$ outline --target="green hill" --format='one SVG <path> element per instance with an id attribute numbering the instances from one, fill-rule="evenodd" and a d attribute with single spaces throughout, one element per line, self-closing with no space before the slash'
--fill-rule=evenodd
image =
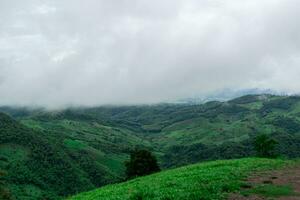
<path id="1" fill-rule="evenodd" d="M 6 115 L 0 114 L 0 168 L 6 174 L 2 178 L 5 182 L 5 188 L 11 195 L 11 199 L 39 199 L 43 198 L 48 199 L 57 199 L 59 195 L 66 195 L 74 193 L 78 191 L 86 190 L 92 188 L 92 183 L 86 176 L 85 172 L 78 167 L 66 153 L 59 143 L 46 132 L 39 132 L 26 127 L 13 120 Z"/>
<path id="2" fill-rule="evenodd" d="M 264 170 L 275 169 L 282 167 L 290 163 L 289 161 L 248 158 L 248 159 L 217 161 L 210 162 L 191 165 L 135 179 L 121 184 L 109 185 L 99 189 L 88 192 L 69 198 L 69 200 L 93 200 L 97 199 L 106 200 L 136 200 L 140 199 L 145 200 L 165 200 L 169 199 L 176 200 L 194 200 L 198 199 L 207 200 L 221 200 L 226 198 L 229 193 L 238 191 L 243 184 L 242 180 L 251 173 Z"/>
<path id="3" fill-rule="evenodd" d="M 4 112 L 14 118 L 14 121 L 6 115 L 0 114 L 0 171 L 6 172 L 4 178 L 11 195 L 18 199 L 38 199 L 42 196 L 58 196 L 62 197 L 124 180 L 124 163 L 132 149 L 139 148 L 148 149 L 156 155 L 162 168 L 172 168 L 202 161 L 248 157 L 255 155 L 253 148 L 253 139 L 260 134 L 268 134 L 279 142 L 276 152 L 284 157 L 291 158 L 300 157 L 300 96 L 247 95 L 227 102 L 210 102 L 203 104 L 169 104 L 130 106 L 108 106 L 89 108 L 71 108 L 54 111 L 50 111 L 40 108 L 36 109 L 24 108 L 0 107 L 0 112 Z"/>
<path id="4" fill-rule="evenodd" d="M 226 102 L 210 102 L 198 105 L 182 104 L 165 104 L 149 106 L 131 106 L 84 108 L 75 108 L 54 112 L 43 112 L 39 110 L 29 114 L 25 117 L 24 113 L 29 113 L 22 110 L 19 115 L 16 111 L 12 112 L 24 125 L 45 130 L 51 130 L 65 134 L 68 141 L 73 140 L 82 142 L 98 151 L 100 147 L 102 152 L 108 151 L 108 157 L 115 157 L 115 155 L 126 155 L 128 151 L 136 146 L 147 148 L 159 155 L 161 165 L 166 168 L 193 163 L 203 160 L 211 160 L 229 158 L 237 158 L 254 155 L 252 147 L 253 139 L 259 134 L 269 134 L 280 142 L 277 153 L 289 157 L 299 157 L 300 139 L 300 97 L 294 96 L 252 95 L 248 95 Z M 115 163 L 120 166 L 124 162 L 117 159 Z M 116 152 L 114 156 L 110 156 L 112 150 Z M 95 124 L 99 125 L 95 129 Z"/>
<path id="5" fill-rule="evenodd" d="M 124 137 L 129 140 L 125 145 L 114 148 L 116 144 L 108 144 L 101 148 L 96 149 L 86 144 L 86 141 L 81 138 L 77 140 L 67 136 L 71 130 L 67 128 L 53 131 L 51 127 L 45 128 L 35 128 L 33 129 L 23 125 L 4 114 L 0 114 L 0 168 L 5 174 L 1 179 L 5 181 L 4 189 L 9 192 L 12 199 L 58 199 L 58 196 L 64 196 L 87 190 L 121 180 L 123 172 L 123 166 L 122 162 L 126 159 L 126 150 L 122 154 L 123 149 L 128 149 L 130 139 L 134 141 L 135 137 L 125 135 L 122 131 L 109 131 L 113 138 L 114 132 L 118 132 L 118 137 Z M 74 132 L 93 127 L 95 132 L 100 131 L 104 132 L 107 128 L 96 124 L 89 126 L 83 122 L 79 124 L 68 121 L 62 121 L 63 126 L 72 127 Z M 108 149 L 105 151 L 101 151 L 103 147 Z M 95 141 L 96 135 L 91 140 Z"/>

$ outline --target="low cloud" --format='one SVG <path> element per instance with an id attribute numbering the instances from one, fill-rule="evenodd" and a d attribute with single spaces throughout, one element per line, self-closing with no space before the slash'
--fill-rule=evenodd
<path id="1" fill-rule="evenodd" d="M 210 93 L 227 88 L 235 89 L 252 88 L 269 89 L 291 93 L 300 93 L 300 85 L 298 81 L 300 73 L 300 27 L 298 23 L 300 2 L 296 0 L 230 0 L 226 1 L 216 0 L 171 0 L 159 1 L 133 0 L 129 1 L 119 0 L 112 1 L 96 0 L 54 0 L 50 1 L 30 0 L 25 1 L 9 0 L 0 0 L 0 105 L 9 105 L 45 106 L 54 107 L 72 105 L 84 105 L 154 103 Z"/>

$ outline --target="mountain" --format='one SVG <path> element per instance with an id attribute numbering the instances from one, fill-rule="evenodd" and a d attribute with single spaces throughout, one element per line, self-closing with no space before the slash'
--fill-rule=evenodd
<path id="1" fill-rule="evenodd" d="M 148 149 L 156 155 L 162 168 L 172 168 L 202 161 L 222 159 L 241 158 L 255 155 L 253 148 L 253 139 L 260 134 L 268 134 L 279 142 L 276 152 L 284 157 L 293 158 L 300 156 L 300 96 L 281 96 L 260 94 L 258 95 L 248 95 L 224 102 L 213 101 L 202 104 L 168 104 L 129 106 L 107 106 L 88 108 L 69 108 L 61 110 L 51 111 L 44 109 L 1 107 L 0 111 L 7 114 L 0 114 L 0 171 L 5 172 L 0 179 L 4 179 L 5 185 L 4 191 L 9 191 L 13 199 L 40 199 L 44 197 L 55 199 L 124 180 L 124 161 L 128 159 L 129 153 L 136 148 Z"/>
<path id="2" fill-rule="evenodd" d="M 227 101 L 232 99 L 237 98 L 244 96 L 253 95 L 261 95 L 266 94 L 281 95 L 286 95 L 285 93 L 273 91 L 274 90 L 266 89 L 250 88 L 248 89 L 242 89 L 238 90 L 228 89 L 224 89 L 217 91 L 214 92 L 210 94 L 204 95 L 199 95 L 191 98 L 187 98 L 179 100 L 178 103 L 185 103 L 194 104 L 205 103 L 211 101 Z"/>

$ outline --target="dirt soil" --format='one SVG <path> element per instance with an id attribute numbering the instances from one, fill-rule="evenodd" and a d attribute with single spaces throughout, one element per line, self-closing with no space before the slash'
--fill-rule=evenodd
<path id="1" fill-rule="evenodd" d="M 293 188 L 295 193 L 300 194 L 300 168 L 299 166 L 297 167 L 292 167 L 281 170 L 271 171 L 261 173 L 257 173 L 251 176 L 246 182 L 253 186 L 258 185 L 264 184 L 285 185 L 291 185 Z M 234 194 L 230 195 L 229 200 L 267 200 L 271 199 L 278 200 L 300 200 L 300 196 L 299 195 L 295 196 L 288 196 L 275 198 L 273 197 L 271 198 L 254 195 L 248 196 L 247 197 L 237 194 Z"/>

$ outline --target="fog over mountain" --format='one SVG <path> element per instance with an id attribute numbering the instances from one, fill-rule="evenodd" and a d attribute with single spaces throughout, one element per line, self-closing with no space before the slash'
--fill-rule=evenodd
<path id="1" fill-rule="evenodd" d="M 84 105 L 154 103 L 210 94 L 225 88 L 240 90 L 250 88 L 266 89 L 288 93 L 299 93 L 300 57 L 300 2 L 296 0 L 201 0 L 151 0 L 116 0 L 112 1 L 96 0 L 28 0 L 24 1 L 14 0 L 0 0 L 0 105 L 20 105 L 57 107 L 69 105 Z"/>

